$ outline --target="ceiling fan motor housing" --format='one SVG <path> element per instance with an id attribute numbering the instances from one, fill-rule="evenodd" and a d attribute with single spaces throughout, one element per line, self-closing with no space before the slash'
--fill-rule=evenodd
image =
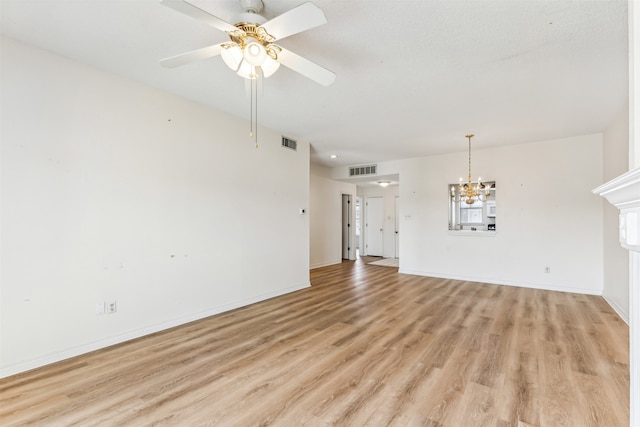
<path id="1" fill-rule="evenodd" d="M 240 0 L 240 4 L 243 10 L 243 12 L 236 16 L 235 22 L 237 26 L 242 23 L 246 23 L 258 25 L 262 25 L 268 20 L 259 14 L 263 11 L 264 6 L 262 0 Z"/>
<path id="2" fill-rule="evenodd" d="M 262 1 L 260 0 L 240 0 L 240 2 L 241 6 L 246 13 L 251 13 L 258 14 L 262 11 L 264 6 Z"/>

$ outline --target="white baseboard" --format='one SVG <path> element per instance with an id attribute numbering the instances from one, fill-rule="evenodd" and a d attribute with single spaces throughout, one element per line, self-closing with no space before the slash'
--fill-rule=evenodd
<path id="1" fill-rule="evenodd" d="M 342 263 L 342 259 L 335 261 L 329 261 L 317 263 L 310 265 L 310 269 L 314 269 L 318 268 L 325 267 Z"/>
<path id="2" fill-rule="evenodd" d="M 0 378 L 6 377 L 24 372 L 84 354 L 151 334 L 228 311 L 310 287 L 310 281 L 302 284 L 260 295 L 250 298 L 217 307 L 201 312 L 181 317 L 148 327 L 132 331 L 94 342 L 53 353 L 31 360 L 7 366 L 3 366 L 0 372 Z"/>
<path id="3" fill-rule="evenodd" d="M 460 276 L 452 275 L 444 275 L 436 273 L 426 272 L 415 270 L 400 269 L 399 273 L 431 277 L 464 281 L 469 281 L 508 286 L 520 287 L 536 289 L 574 293 L 602 296 L 602 291 L 599 291 L 587 288 L 579 288 L 563 286 L 542 284 L 513 281 L 504 281 L 479 277 Z"/>
<path id="4" fill-rule="evenodd" d="M 630 324 L 630 320 L 629 316 L 615 301 L 611 299 L 606 295 L 602 294 L 604 295 L 602 295 L 605 300 L 618 315 L 629 327 Z"/>

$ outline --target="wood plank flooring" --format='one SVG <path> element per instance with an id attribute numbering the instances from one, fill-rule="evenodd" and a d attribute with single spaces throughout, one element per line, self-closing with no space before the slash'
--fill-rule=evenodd
<path id="1" fill-rule="evenodd" d="M 629 406 L 628 327 L 600 297 L 397 274 L 397 269 L 367 265 L 363 260 L 312 270 L 310 288 L 5 379 L 0 380 L 0 425 L 5 426 L 29 425 L 48 426 L 252 426 L 501 426 L 628 426 Z"/>

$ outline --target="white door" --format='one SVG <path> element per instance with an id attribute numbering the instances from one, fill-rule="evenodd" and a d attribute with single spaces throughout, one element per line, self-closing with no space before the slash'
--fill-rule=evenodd
<path id="1" fill-rule="evenodd" d="M 399 258 L 399 196 L 396 196 L 395 199 L 395 258 Z"/>
<path id="2" fill-rule="evenodd" d="M 368 197 L 364 200 L 366 201 L 365 212 L 365 235 L 366 255 L 371 256 L 383 256 L 383 236 L 384 214 L 384 201 L 383 197 Z"/>

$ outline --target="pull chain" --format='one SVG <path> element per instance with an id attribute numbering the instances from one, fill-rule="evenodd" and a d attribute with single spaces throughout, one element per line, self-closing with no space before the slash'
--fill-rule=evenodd
<path id="1" fill-rule="evenodd" d="M 250 129 L 249 136 L 250 138 L 255 137 L 255 147 L 258 148 L 258 128 L 257 130 L 258 122 L 258 96 L 257 91 L 258 91 L 256 78 L 250 78 L 250 95 L 251 99 L 250 104 Z M 254 107 L 254 95 L 255 97 L 255 110 Z M 255 116 L 255 128 L 254 125 L 254 114 Z M 255 84 L 255 90 L 253 89 Z"/>
<path id="2" fill-rule="evenodd" d="M 250 83 L 250 127 L 249 138 L 253 137 L 253 81 L 251 78 Z"/>
<path id="3" fill-rule="evenodd" d="M 258 148 L 258 96 L 257 79 L 255 79 L 256 84 L 255 105 L 255 148 Z"/>

